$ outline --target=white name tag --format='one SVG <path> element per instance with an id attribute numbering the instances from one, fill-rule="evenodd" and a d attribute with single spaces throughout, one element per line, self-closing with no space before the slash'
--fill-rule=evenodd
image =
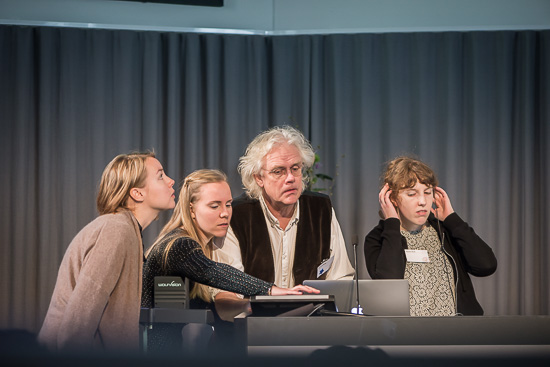
<path id="1" fill-rule="evenodd" d="M 324 261 L 317 269 L 317 278 L 318 278 L 329 270 L 333 262 L 334 258 L 334 256 L 332 256 L 332 257 Z"/>
<path id="2" fill-rule="evenodd" d="M 429 257 L 427 251 L 428 250 L 415 250 L 405 249 L 405 252 L 408 263 L 409 262 L 425 263 L 429 262 Z"/>

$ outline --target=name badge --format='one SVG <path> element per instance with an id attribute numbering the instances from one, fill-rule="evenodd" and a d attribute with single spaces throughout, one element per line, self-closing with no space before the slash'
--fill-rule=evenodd
<path id="1" fill-rule="evenodd" d="M 415 250 L 405 249 L 405 251 L 406 257 L 408 262 L 425 263 L 430 262 L 427 250 Z"/>
<path id="2" fill-rule="evenodd" d="M 317 269 L 317 278 L 318 278 L 329 270 L 333 262 L 334 258 L 334 256 L 331 257 L 320 264 Z"/>

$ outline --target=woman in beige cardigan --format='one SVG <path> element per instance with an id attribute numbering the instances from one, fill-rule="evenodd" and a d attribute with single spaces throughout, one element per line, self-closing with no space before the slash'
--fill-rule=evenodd
<path id="1" fill-rule="evenodd" d="M 171 209 L 175 207 L 174 181 L 165 174 L 162 166 L 152 153 L 120 154 L 109 163 L 102 174 L 97 201 L 97 206 L 100 216 L 83 228 L 76 236 L 68 247 L 61 264 L 48 312 L 38 337 L 40 342 L 55 350 L 137 350 L 139 346 L 139 317 L 142 283 L 143 249 L 141 233 L 163 210 Z"/>

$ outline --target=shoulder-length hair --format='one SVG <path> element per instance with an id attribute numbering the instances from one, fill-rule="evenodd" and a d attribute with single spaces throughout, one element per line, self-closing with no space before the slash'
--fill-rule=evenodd
<path id="1" fill-rule="evenodd" d="M 154 152 L 148 152 L 138 153 L 122 154 L 118 155 L 107 165 L 102 174 L 96 201 L 97 209 L 100 215 L 115 213 L 128 208 L 128 200 L 130 196 L 130 190 L 133 188 L 140 188 L 144 186 L 147 176 L 146 164 L 145 163 L 147 158 L 155 158 Z"/>
<path id="2" fill-rule="evenodd" d="M 167 260 L 169 252 L 176 240 L 183 237 L 187 237 L 199 243 L 204 253 L 208 258 L 212 259 L 212 241 L 205 243 L 200 234 L 200 229 L 192 217 L 191 210 L 191 206 L 200 199 L 200 190 L 203 185 L 208 183 L 227 182 L 227 177 L 222 171 L 213 169 L 202 169 L 193 172 L 186 177 L 180 190 L 178 201 L 171 217 L 168 222 L 162 229 L 159 235 L 152 246 L 146 252 L 147 257 L 152 249 L 162 243 L 167 242 L 162 258 L 163 266 L 167 266 Z M 211 297 L 207 286 L 196 283 L 191 291 L 191 298 L 198 297 L 206 301 L 211 301 Z M 184 231 L 174 234 L 170 234 L 175 228 L 180 228 Z"/>
<path id="3" fill-rule="evenodd" d="M 434 187 L 438 185 L 438 180 L 433 170 L 425 163 L 409 156 L 400 156 L 388 162 L 382 178 L 382 185 L 387 183 L 391 191 L 390 198 L 396 204 L 399 192 L 404 189 L 412 188 L 419 182 L 429 187 Z"/>
<path id="4" fill-rule="evenodd" d="M 315 153 L 310 143 L 299 130 L 286 125 L 274 127 L 259 134 L 248 146 L 244 155 L 239 159 L 238 171 L 241 177 L 244 188 L 249 196 L 256 199 L 260 197 L 262 190 L 255 180 L 255 175 L 261 175 L 261 171 L 264 157 L 276 146 L 282 144 L 287 144 L 295 146 L 299 151 L 301 156 L 303 165 L 302 176 L 302 181 L 305 188 L 308 180 L 308 176 L 304 174 L 313 164 L 315 159 Z"/>

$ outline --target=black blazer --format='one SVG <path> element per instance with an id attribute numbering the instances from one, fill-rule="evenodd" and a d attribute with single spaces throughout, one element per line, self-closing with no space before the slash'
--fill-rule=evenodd
<path id="1" fill-rule="evenodd" d="M 441 233 L 439 230 L 438 221 L 432 213 L 429 217 L 428 222 L 438 233 L 441 241 L 442 237 L 441 232 L 445 233 L 444 242 L 444 247 L 447 253 L 451 255 L 454 261 L 450 261 L 453 267 L 453 273 L 458 282 L 456 291 L 457 297 L 457 312 L 466 315 L 483 315 L 483 310 L 476 298 L 473 286 L 469 274 L 481 277 L 493 274 L 497 267 L 497 260 L 491 248 L 475 233 L 473 229 L 456 214 L 452 213 L 444 221 L 440 221 Z M 367 269 L 372 279 L 400 279 L 404 278 L 406 259 L 404 250 L 408 248 L 406 240 L 400 233 L 400 221 L 396 217 L 381 221 L 365 238 L 364 251 Z"/>

